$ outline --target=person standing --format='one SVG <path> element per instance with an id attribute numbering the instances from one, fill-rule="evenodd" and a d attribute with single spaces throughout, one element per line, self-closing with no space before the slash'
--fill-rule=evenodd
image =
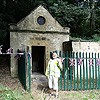
<path id="1" fill-rule="evenodd" d="M 62 68 L 62 62 L 60 58 L 58 58 L 58 56 L 56 52 L 53 52 L 52 55 L 52 59 L 49 60 L 48 65 L 46 69 L 46 73 L 44 74 L 47 76 L 48 80 L 48 84 L 49 88 L 52 92 L 51 91 L 51 95 L 55 95 L 57 99 L 58 95 L 58 80 L 60 76 L 60 72 Z"/>

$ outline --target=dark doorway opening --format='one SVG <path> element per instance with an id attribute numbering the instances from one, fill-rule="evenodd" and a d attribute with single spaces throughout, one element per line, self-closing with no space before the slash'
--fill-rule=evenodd
<path id="1" fill-rule="evenodd" d="M 37 72 L 43 74 L 44 74 L 44 65 L 45 67 L 44 63 L 45 64 L 44 60 L 45 56 L 45 46 L 32 46 L 32 72 Z"/>

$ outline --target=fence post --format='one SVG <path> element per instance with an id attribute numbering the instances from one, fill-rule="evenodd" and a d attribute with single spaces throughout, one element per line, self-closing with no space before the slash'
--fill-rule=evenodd
<path id="1" fill-rule="evenodd" d="M 91 89 L 94 89 L 94 65 L 92 65 L 92 82 L 93 88 Z M 93 51 L 92 54 L 92 58 L 95 58 L 94 57 L 93 55 Z M 94 63 L 94 59 L 93 60 Z"/>
<path id="2" fill-rule="evenodd" d="M 81 72 L 82 66 L 80 64 L 80 89 L 82 89 L 82 70 Z M 79 58 L 81 58 L 81 52 L 79 52 Z"/>
<path id="3" fill-rule="evenodd" d="M 96 58 L 96 52 L 95 54 L 95 58 L 94 56 L 95 60 L 95 82 L 94 80 L 95 84 L 95 88 L 94 86 L 95 90 L 97 87 L 97 68 L 96 61 L 97 63 Z"/>
<path id="4" fill-rule="evenodd" d="M 86 54 L 86 90 L 88 90 L 88 67 L 90 66 L 87 66 L 87 51 Z"/>
<path id="5" fill-rule="evenodd" d="M 76 87 L 75 82 L 76 82 L 75 79 L 76 81 L 75 76 L 75 65 L 74 68 L 74 78 L 73 76 L 74 80 L 74 90 L 76 90 Z M 74 60 L 75 56 L 75 52 L 73 52 L 73 57 L 72 57 Z"/>
<path id="6" fill-rule="evenodd" d="M 68 84 L 69 86 L 68 82 L 69 82 L 68 69 L 68 52 L 65 53 L 65 59 L 66 57 L 65 61 L 64 74 L 64 90 L 66 90 L 66 87 L 68 90 Z M 66 79 L 67 80 L 67 88 L 66 86 Z"/>
<path id="7" fill-rule="evenodd" d="M 31 69 L 30 58 L 31 58 L 30 54 L 26 55 L 28 56 L 28 82 L 29 80 L 28 84 L 29 86 L 28 91 L 31 91 Z"/>
<path id="8" fill-rule="evenodd" d="M 98 66 L 98 78 L 97 85 L 98 85 L 97 89 L 100 89 L 100 66 Z M 100 54 L 98 52 L 98 58 L 100 58 Z"/>
<path id="9" fill-rule="evenodd" d="M 78 77 L 79 79 L 78 72 L 78 53 L 77 51 L 76 56 L 77 66 L 77 91 L 79 87 L 78 86 L 79 86 L 79 82 Z"/>

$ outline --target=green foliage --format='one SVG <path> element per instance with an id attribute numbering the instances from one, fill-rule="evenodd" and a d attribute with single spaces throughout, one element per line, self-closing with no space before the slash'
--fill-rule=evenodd
<path id="1" fill-rule="evenodd" d="M 56 4 L 55 2 L 54 5 L 50 7 L 50 11 L 54 13 L 53 14 L 56 18 L 61 24 L 63 26 L 72 28 L 71 29 L 71 36 L 81 37 L 79 36 L 83 37 L 84 33 L 83 35 L 84 31 L 83 29 L 86 25 L 87 28 L 88 24 L 88 21 L 87 24 L 85 24 L 87 20 L 88 14 L 88 9 L 80 7 L 77 6 L 72 4 L 68 4 L 67 2 L 63 2 Z"/>
<path id="2" fill-rule="evenodd" d="M 8 24 L 11 23 L 15 23 L 22 19 L 22 18 L 26 16 L 33 10 L 38 6 L 41 4 L 42 5 L 47 9 L 60 24 L 64 27 L 69 27 L 71 31 L 71 36 L 74 37 L 84 38 L 86 37 L 90 38 L 94 37 L 91 35 L 100 34 L 100 2 L 95 2 L 92 0 L 90 2 L 86 0 L 85 1 L 83 0 L 1 0 L 0 3 L 0 30 L 7 30 L 9 29 Z"/>
<path id="3" fill-rule="evenodd" d="M 7 32 L 4 30 L 0 30 L 0 45 L 1 45 L 5 44 L 6 40 L 6 38 Z"/>
<path id="4" fill-rule="evenodd" d="M 0 100 L 34 100 L 33 96 L 29 93 L 23 93 L 20 91 L 16 89 L 14 90 L 12 90 L 0 84 Z"/>
<path id="5" fill-rule="evenodd" d="M 100 43 L 100 35 L 99 34 L 95 34 L 91 37 L 93 37 L 93 41 L 97 42 L 98 40 Z"/>
<path id="6" fill-rule="evenodd" d="M 88 98 L 84 98 L 81 100 L 88 100 Z"/>
<path id="7" fill-rule="evenodd" d="M 59 1 L 61 2 L 55 3 L 51 6 L 49 8 L 50 11 L 56 19 L 61 25 L 67 27 L 65 26 L 72 28 L 70 29 L 71 31 L 71 36 L 83 38 L 88 37 L 88 38 L 90 37 L 91 39 L 92 35 L 97 34 L 99 34 L 100 32 L 100 8 L 96 6 L 98 5 L 95 2 L 95 5 L 91 4 L 93 7 L 94 5 L 94 9 L 90 8 L 90 5 L 86 4 L 88 2 L 82 2 L 84 1 L 78 2 L 76 3 L 79 5 L 75 5 L 75 3 L 71 4 L 67 2 L 63 1 Z"/>

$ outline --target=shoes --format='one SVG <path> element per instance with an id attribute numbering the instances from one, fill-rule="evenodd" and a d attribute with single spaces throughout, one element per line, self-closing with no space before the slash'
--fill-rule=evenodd
<path id="1" fill-rule="evenodd" d="M 58 98 L 59 96 L 58 95 L 58 91 L 53 91 L 55 90 L 50 89 L 49 94 L 50 92 L 49 96 L 51 97 Z"/>
<path id="2" fill-rule="evenodd" d="M 54 96 L 54 94 L 52 93 L 50 93 L 49 96 Z"/>
<path id="3" fill-rule="evenodd" d="M 55 95 L 55 98 L 58 98 L 58 95 Z"/>
<path id="4" fill-rule="evenodd" d="M 51 97 L 58 98 L 59 96 L 55 94 L 51 93 L 48 95 Z"/>

